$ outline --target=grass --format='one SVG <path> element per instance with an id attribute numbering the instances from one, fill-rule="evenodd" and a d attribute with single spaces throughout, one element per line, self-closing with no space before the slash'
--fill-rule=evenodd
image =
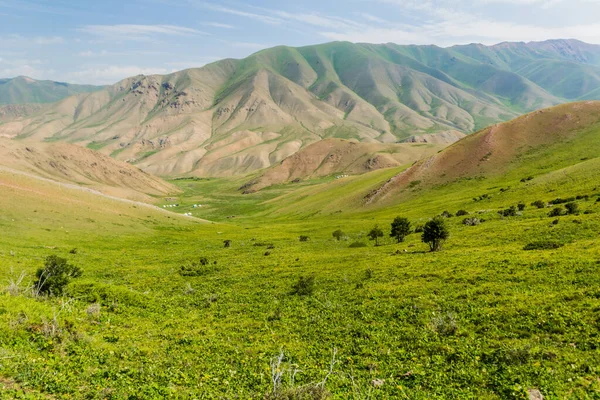
<path id="1" fill-rule="evenodd" d="M 3 234 L 0 238 L 0 281 L 15 283 L 24 270 L 23 290 L 47 255 L 55 254 L 84 269 L 83 276 L 72 281 L 62 298 L 35 298 L 22 291 L 0 294 L 0 384 L 10 396 L 73 398 L 262 398 L 272 391 L 271 363 L 283 350 L 286 366 L 302 372 L 281 377 L 280 394 L 302 392 L 326 379 L 325 388 L 336 398 L 523 398 L 528 388 L 538 388 L 547 398 L 598 397 L 598 344 L 600 203 L 595 202 L 593 158 L 571 168 L 568 181 L 551 172 L 522 184 L 523 171 L 514 172 L 514 181 L 469 180 L 423 192 L 403 204 L 379 209 L 363 208 L 353 203 L 358 195 L 402 169 L 380 171 L 342 181 L 326 179 L 281 186 L 247 196 L 236 191 L 243 181 L 182 179 L 173 182 L 184 190 L 177 212 L 190 212 L 218 223 L 197 224 L 129 205 L 95 207 L 92 199 L 64 195 L 74 200 L 69 209 L 59 207 L 60 200 L 46 194 L 33 201 L 26 192 L 2 196 L 5 213 L 0 218 Z M 448 219 L 451 236 L 441 253 L 430 253 L 418 234 L 411 234 L 400 245 L 387 235 L 376 248 L 365 235 L 377 223 L 387 231 L 395 215 L 407 216 L 415 226 L 446 210 L 454 213 L 461 208 L 486 221 L 479 226 L 464 226 L 460 217 Z M 586 195 L 592 195 L 575 203 L 592 214 L 562 217 L 556 226 L 547 215 L 548 210 L 527 206 L 522 215 L 503 218 L 496 211 L 518 203 Z M 526 251 L 524 245 L 541 241 L 562 243 L 564 247 Z M 341 227 L 349 239 L 337 242 L 331 233 Z M 475 202 L 473 196 L 490 192 L 491 198 Z M 351 248 L 354 242 L 367 242 L 366 247 Z M 310 241 L 297 240 L 304 234 Z"/>

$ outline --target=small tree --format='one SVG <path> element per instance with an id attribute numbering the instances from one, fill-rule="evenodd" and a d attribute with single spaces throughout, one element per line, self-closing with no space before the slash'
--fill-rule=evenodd
<path id="1" fill-rule="evenodd" d="M 340 229 L 338 229 L 332 233 L 332 235 L 335 239 L 339 241 L 347 235 Z"/>
<path id="2" fill-rule="evenodd" d="M 36 276 L 36 280 L 34 283 L 34 287 L 38 294 L 61 295 L 64 289 L 68 284 L 72 278 L 76 278 L 82 275 L 83 271 L 82 269 L 76 266 L 69 264 L 66 259 L 54 255 L 50 255 L 45 259 L 44 268 L 37 269 Z"/>
<path id="3" fill-rule="evenodd" d="M 422 241 L 429 245 L 431 251 L 440 251 L 445 240 L 449 238 L 450 234 L 449 230 L 447 226 L 444 218 L 439 216 L 429 221 L 425 224 L 422 236 Z"/>
<path id="4" fill-rule="evenodd" d="M 410 221 L 406 218 L 402 217 L 396 217 L 391 225 L 391 230 L 390 237 L 397 239 L 397 243 L 400 243 L 404 241 L 405 237 L 411 233 L 411 225 Z"/>
<path id="5" fill-rule="evenodd" d="M 379 238 L 384 236 L 384 233 L 378 225 L 375 225 L 372 229 L 368 234 L 369 239 L 375 241 L 375 246 L 378 246 L 378 240 Z"/>

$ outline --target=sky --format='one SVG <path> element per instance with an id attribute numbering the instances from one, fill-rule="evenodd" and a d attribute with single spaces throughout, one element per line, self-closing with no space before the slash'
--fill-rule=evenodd
<path id="1" fill-rule="evenodd" d="M 278 45 L 301 46 L 334 41 L 410 44 L 433 44 L 444 47 L 456 44 L 481 43 L 489 45 L 505 41 L 537 41 L 562 38 L 573 38 L 600 45 L 600 0 L 304 0 L 300 1 L 254 0 L 241 1 L 159 0 L 0 0 L 0 79 L 23 75 L 38 79 L 48 79 L 65 82 L 105 85 L 139 74 L 164 74 L 187 68 L 197 67 L 225 58 L 242 58 L 262 49 Z"/>

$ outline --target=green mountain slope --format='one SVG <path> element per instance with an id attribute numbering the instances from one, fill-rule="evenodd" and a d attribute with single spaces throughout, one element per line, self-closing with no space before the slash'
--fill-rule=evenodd
<path id="1" fill-rule="evenodd" d="M 66 141 L 89 147 L 138 166 L 148 172 L 164 176 L 194 175 L 219 177 L 248 174 L 274 165 L 312 143 L 329 138 L 354 139 L 367 143 L 394 143 L 410 137 L 450 131 L 471 133 L 494 123 L 509 120 L 527 112 L 572 100 L 595 98 L 600 87 L 599 47 L 573 41 L 555 41 L 538 43 L 506 43 L 489 47 L 477 45 L 451 47 L 355 44 L 340 42 L 298 48 L 278 47 L 262 51 L 242 60 L 223 60 L 198 69 L 191 69 L 164 76 L 139 76 L 124 80 L 101 91 L 73 96 L 39 110 L 0 118 L 0 136 Z"/>
<path id="2" fill-rule="evenodd" d="M 99 86 L 85 85 L 79 85 L 43 80 L 36 80 L 23 76 L 10 79 L 0 79 L 0 105 L 38 103 L 51 103 L 79 93 L 86 93 L 100 90 L 104 87 Z"/>

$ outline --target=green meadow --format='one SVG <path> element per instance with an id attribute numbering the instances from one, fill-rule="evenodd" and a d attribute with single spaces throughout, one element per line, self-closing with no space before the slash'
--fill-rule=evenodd
<path id="1" fill-rule="evenodd" d="M 387 170 L 341 179 L 328 178 L 273 187 L 251 195 L 238 194 L 244 180 L 186 179 L 172 181 L 183 190 L 172 212 L 194 214 L 192 219 L 129 204 L 88 207 L 83 202 L 60 208 L 50 197 L 2 203 L 0 247 L 0 391 L 2 398 L 45 399 L 197 399 L 434 398 L 520 399 L 536 388 L 547 398 L 598 398 L 600 394 L 600 241 L 600 184 L 595 173 L 598 160 L 594 158 L 546 172 L 520 182 L 527 171 L 517 170 L 501 177 L 464 180 L 437 187 L 405 189 L 404 201 L 381 208 L 361 206 L 364 194 L 401 170 Z M 414 228 L 445 211 L 453 214 L 464 209 L 469 215 L 446 218 L 451 235 L 441 252 L 431 253 L 417 232 L 398 245 L 389 235 L 390 224 L 395 216 L 408 217 Z M 82 268 L 83 276 L 71 280 L 62 296 L 33 296 L 30 287 L 48 255 L 57 255 Z M 578 214 L 548 217 L 554 205 L 539 209 L 530 203 L 577 196 Z M 366 235 L 376 223 L 387 233 L 377 247 Z M 503 217 L 497 212 L 522 202 L 527 206 L 519 215 Z M 525 245 L 542 242 L 555 244 L 557 248 L 526 251 Z M 476 227 L 462 224 L 466 217 L 482 220 Z M 331 234 L 339 228 L 347 236 L 338 241 Z"/>

